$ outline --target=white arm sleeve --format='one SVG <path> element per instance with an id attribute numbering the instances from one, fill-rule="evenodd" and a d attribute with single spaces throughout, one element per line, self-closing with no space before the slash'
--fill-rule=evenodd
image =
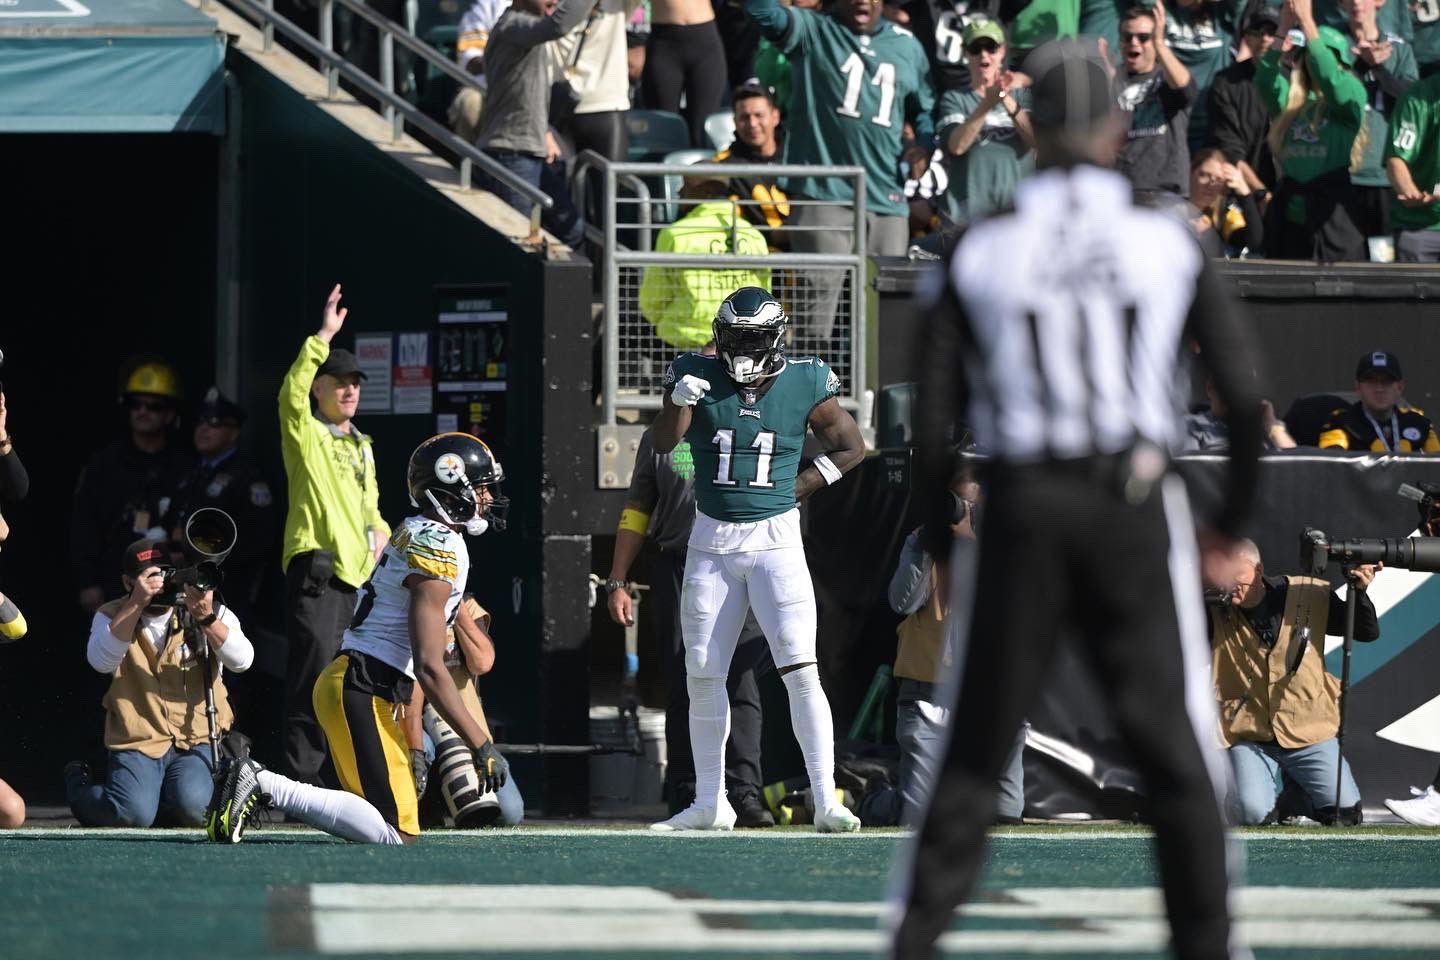
<path id="1" fill-rule="evenodd" d="M 253 663 L 254 655 L 253 645 L 244 632 L 238 619 L 230 609 L 222 606 L 219 618 L 228 628 L 226 640 L 216 653 L 221 664 L 226 668 L 238 674 L 247 671 Z"/>
<path id="2" fill-rule="evenodd" d="M 97 611 L 93 618 L 87 648 L 87 659 L 92 668 L 103 674 L 113 674 L 125 657 L 129 643 L 115 636 L 110 629 L 111 619 Z"/>

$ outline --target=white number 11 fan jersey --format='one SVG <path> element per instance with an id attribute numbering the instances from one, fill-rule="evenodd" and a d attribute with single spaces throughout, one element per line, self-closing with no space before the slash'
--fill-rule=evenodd
<path id="1" fill-rule="evenodd" d="M 341 650 L 355 650 L 377 658 L 414 678 L 413 657 L 410 639 L 410 607 L 412 595 L 403 583 L 412 574 L 447 582 L 451 588 L 445 607 L 446 625 L 452 624 L 468 577 L 469 559 L 463 536 L 447 526 L 422 516 L 413 516 L 406 519 L 393 533 L 370 577 L 361 590 L 354 616 L 342 639 Z"/>

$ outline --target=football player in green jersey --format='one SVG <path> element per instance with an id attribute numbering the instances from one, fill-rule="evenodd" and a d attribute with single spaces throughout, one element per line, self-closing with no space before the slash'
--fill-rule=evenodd
<path id="1" fill-rule="evenodd" d="M 689 720 L 696 775 L 696 801 L 654 830 L 730 830 L 737 818 L 723 791 L 723 756 L 730 725 L 726 678 L 748 605 L 763 629 L 788 692 L 793 730 L 802 749 L 816 809 L 815 824 L 819 832 L 851 832 L 861 824 L 835 797 L 832 715 L 817 672 L 815 596 L 801 541 L 797 501 L 836 481 L 864 458 L 864 442 L 854 421 L 839 405 L 840 380 L 824 362 L 812 357 L 786 358 L 783 345 L 788 319 L 781 304 L 760 287 L 744 287 L 723 300 L 713 324 L 717 357 L 688 354 L 677 356 L 665 378 L 667 404 L 650 429 L 654 450 L 666 454 L 684 437 L 691 446 L 697 511 L 689 541 L 681 598 L 681 613 L 690 704 Z M 825 453 L 809 461 L 801 461 L 806 429 L 811 428 Z"/>

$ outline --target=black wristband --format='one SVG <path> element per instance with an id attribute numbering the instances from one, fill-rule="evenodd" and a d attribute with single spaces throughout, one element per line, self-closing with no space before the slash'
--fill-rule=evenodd
<path id="1" fill-rule="evenodd" d="M 197 625 L 203 628 L 211 626 L 218 620 L 218 615 L 213 612 L 205 617 L 196 621 Z"/>

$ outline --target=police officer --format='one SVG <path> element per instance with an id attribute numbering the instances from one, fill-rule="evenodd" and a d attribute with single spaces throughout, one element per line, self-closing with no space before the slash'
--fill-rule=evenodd
<path id="1" fill-rule="evenodd" d="M 175 441 L 174 432 L 178 425 L 178 405 L 183 395 L 175 368 L 162 361 L 150 361 L 134 367 L 125 379 L 121 400 L 127 411 L 128 433 L 95 453 L 78 478 L 71 518 L 71 556 L 79 603 L 87 614 L 94 612 L 121 578 L 121 557 L 126 546 L 139 538 L 168 536 L 163 524 L 182 478 L 188 473 L 193 459 Z"/>
<path id="2" fill-rule="evenodd" d="M 166 524 L 172 542 L 183 543 L 186 522 L 195 511 L 205 507 L 219 508 L 234 518 L 239 536 L 225 563 L 224 593 L 226 602 L 245 622 L 250 622 L 262 578 L 264 558 L 270 554 L 274 531 L 274 509 L 271 488 L 254 461 L 238 450 L 240 430 L 247 414 L 213 385 L 206 393 L 198 410 L 192 439 L 198 459 L 181 482 Z"/>

